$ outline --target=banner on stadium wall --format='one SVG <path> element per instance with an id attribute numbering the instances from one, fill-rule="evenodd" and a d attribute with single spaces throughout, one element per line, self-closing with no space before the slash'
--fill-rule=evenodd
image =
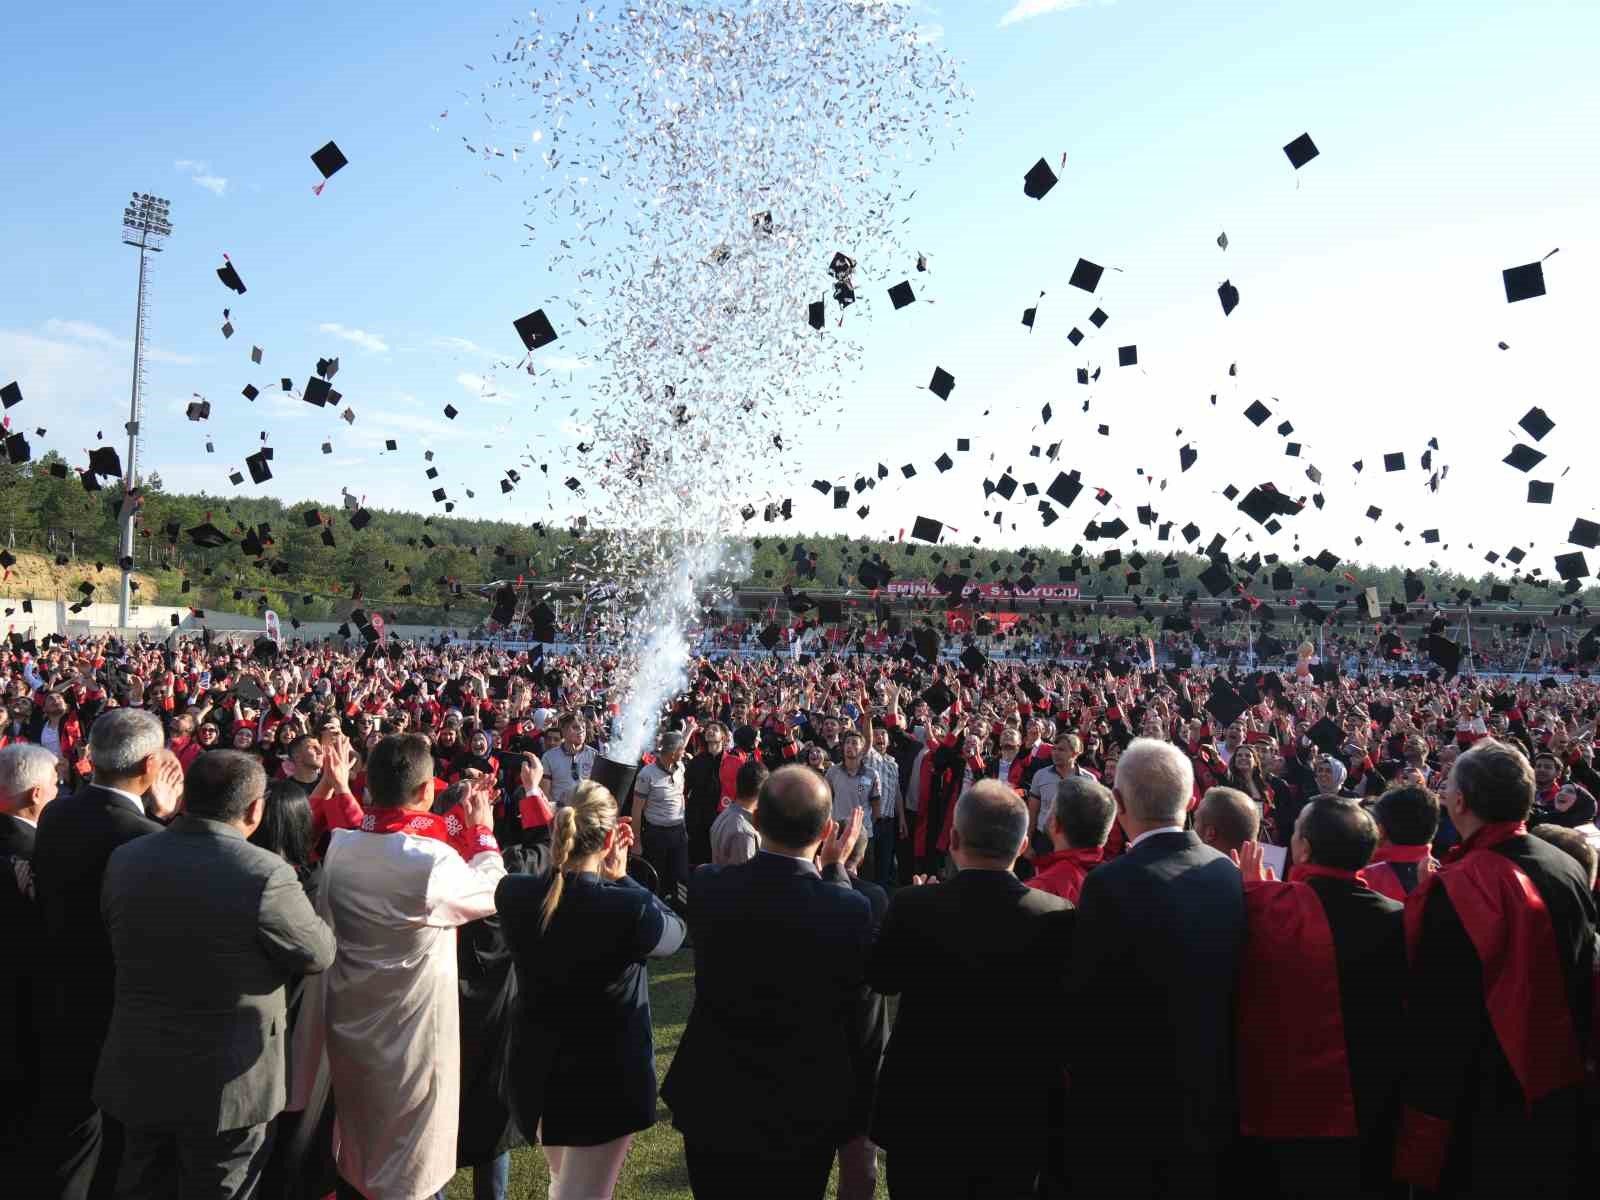
<path id="1" fill-rule="evenodd" d="M 1074 585 L 1061 584 L 1051 585 L 1038 585 L 1031 589 L 1013 588 L 1000 584 L 988 583 L 984 584 L 969 584 L 965 594 L 970 597 L 992 600 L 1011 598 L 1041 600 L 1069 600 L 1078 598 L 1081 591 Z M 882 589 L 883 593 L 893 596 L 929 597 L 941 594 L 930 580 L 893 580 Z"/>
<path id="2" fill-rule="evenodd" d="M 1012 612 L 986 612 L 982 614 L 982 618 L 992 623 L 997 632 L 1007 632 L 1022 619 L 1023 614 Z"/>
<path id="3" fill-rule="evenodd" d="M 959 636 L 974 632 L 975 619 L 973 611 L 968 608 L 946 610 L 947 633 Z"/>

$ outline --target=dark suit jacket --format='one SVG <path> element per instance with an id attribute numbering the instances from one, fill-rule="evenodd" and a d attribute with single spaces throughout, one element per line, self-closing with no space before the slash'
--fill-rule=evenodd
<path id="1" fill-rule="evenodd" d="M 895 894 L 870 959 L 867 980 L 876 991 L 901 998 L 881 1073 L 871 1135 L 887 1151 L 930 1156 L 954 1165 L 973 1160 L 1015 1166 L 1044 1157 L 1048 1093 L 1061 1086 L 1067 1013 L 1065 978 L 1075 915 L 1069 901 L 1026 886 L 1008 871 L 963 870 L 947 883 L 904 888 Z M 1044 1036 L 976 1038 L 974 1022 L 982 1012 L 1000 1019 L 996 1030 L 1043 1018 Z"/>
<path id="2" fill-rule="evenodd" d="M 10 856 L 26 860 L 31 859 L 36 841 L 36 829 L 26 822 L 9 814 L 0 814 L 0 857 Z"/>
<path id="3" fill-rule="evenodd" d="M 1158 1106 L 1157 1125 L 1174 1158 L 1215 1155 L 1231 1140 L 1235 1127 L 1233 999 L 1244 926 L 1242 877 L 1229 859 L 1201 843 L 1193 833 L 1161 833 L 1088 874 L 1079 901 L 1070 980 L 1075 1019 L 1068 1027 L 1073 1115 L 1068 1125 L 1079 1154 L 1110 1162 L 1133 1143 L 1148 1157 L 1151 1125 L 1147 1120 L 1128 1126 L 1125 1114 Z"/>
<path id="4" fill-rule="evenodd" d="M 514 1113 L 525 1136 L 532 1140 L 543 1120 L 542 1142 L 557 1146 L 594 1146 L 650 1127 L 655 1122 L 657 1088 L 646 960 L 665 932 L 668 912 L 657 898 L 626 876 L 612 883 L 592 873 L 566 875 L 562 898 L 547 931 L 539 930 L 540 908 L 554 880 L 547 872 L 509 875 L 496 887 L 496 906 L 516 965 L 519 985 L 510 1076 Z"/>
<path id="5" fill-rule="evenodd" d="M 763 851 L 747 864 L 701 867 L 690 879 L 688 911 L 696 964 L 696 993 L 687 1026 L 661 1092 L 685 1138 L 709 1149 L 752 1155 L 773 1152 L 789 1157 L 848 1140 L 854 1066 L 860 1055 L 857 1008 L 862 996 L 871 932 L 870 905 L 850 887 L 846 871 L 836 865 L 820 877 L 813 864 Z"/>
<path id="6" fill-rule="evenodd" d="M 110 854 L 127 842 L 164 829 L 123 797 L 93 784 L 69 796 L 58 796 L 41 813 L 32 866 L 43 937 L 52 950 L 41 974 L 41 1004 L 39 1014 L 47 1039 L 48 1086 L 73 1105 L 87 1105 L 95 1070 L 111 1017 L 114 993 L 114 963 L 100 907 L 103 878 Z"/>
<path id="7" fill-rule="evenodd" d="M 286 983 L 300 974 L 324 970 L 334 961 L 335 941 L 331 929 L 312 909 L 294 868 L 274 853 L 251 844 L 231 825 L 183 815 L 166 832 L 125 845 L 112 854 L 105 873 L 102 909 L 116 964 L 116 1002 L 95 1081 L 94 1100 L 103 1109 L 128 1125 L 186 1125 L 224 1131 L 267 1122 L 281 1112 L 285 1103 Z"/>

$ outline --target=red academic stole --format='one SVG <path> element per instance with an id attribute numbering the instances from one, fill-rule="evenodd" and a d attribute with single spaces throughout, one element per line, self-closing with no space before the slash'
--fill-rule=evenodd
<path id="1" fill-rule="evenodd" d="M 1431 846 L 1424 845 L 1394 845 L 1380 846 L 1375 853 L 1372 863 L 1363 871 L 1369 888 L 1388 898 L 1404 903 L 1408 896 L 1397 874 L 1388 864 L 1392 862 L 1421 863 L 1431 858 Z"/>
<path id="2" fill-rule="evenodd" d="M 483 826 L 468 826 L 464 819 L 462 807 L 458 804 L 442 816 L 430 813 L 414 812 L 398 809 L 379 809 L 364 813 L 359 827 L 362 831 L 381 834 L 400 833 L 443 842 L 451 846 L 466 860 L 486 851 L 499 852 L 499 847 L 491 829 Z"/>
<path id="3" fill-rule="evenodd" d="M 1357 1137 L 1357 1118 L 1348 1062 L 1333 936 L 1320 897 L 1304 882 L 1247 882 L 1244 889 L 1247 929 L 1241 960 L 1236 1019 L 1241 1133 L 1262 1140 Z M 1302 864 L 1293 869 L 1297 880 L 1323 875 L 1357 879 L 1356 873 Z"/>
<path id="4" fill-rule="evenodd" d="M 1027 886 L 1067 899 L 1074 904 L 1078 901 L 1087 873 L 1105 860 L 1104 846 L 1089 848 L 1071 848 L 1042 855 L 1035 862 L 1035 873 L 1027 882 Z"/>
<path id="5" fill-rule="evenodd" d="M 1446 864 L 1420 884 L 1407 900 L 1404 914 L 1408 953 L 1413 961 L 1420 941 L 1425 907 L 1433 887 L 1442 885 L 1479 958 L 1485 985 L 1485 1003 L 1492 1029 L 1529 1106 L 1553 1092 L 1582 1084 L 1583 1062 L 1566 997 L 1566 989 L 1552 921 L 1538 888 L 1513 862 L 1490 848 L 1527 833 L 1523 822 L 1490 823 L 1446 855 Z M 1452 1120 L 1407 1107 L 1403 1110 L 1395 1154 L 1395 1178 L 1435 1189 L 1448 1152 Z"/>
<path id="6" fill-rule="evenodd" d="M 1493 1030 L 1529 1105 L 1554 1092 L 1582 1083 L 1582 1058 L 1566 997 L 1567 990 L 1551 918 L 1536 885 L 1508 858 L 1489 849 L 1527 831 L 1521 821 L 1490 824 L 1447 855 L 1447 864 L 1421 885 L 1407 902 L 1405 915 L 1408 951 L 1413 957 L 1421 934 L 1424 907 L 1433 885 L 1442 884 L 1478 955 L 1485 979 L 1485 1003 Z"/>

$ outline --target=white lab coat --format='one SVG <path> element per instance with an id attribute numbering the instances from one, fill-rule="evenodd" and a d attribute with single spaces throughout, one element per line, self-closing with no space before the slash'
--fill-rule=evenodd
<path id="1" fill-rule="evenodd" d="M 332 968 L 311 980 L 295 1036 L 292 1109 L 305 1109 L 321 1066 L 336 1108 L 335 1155 L 340 1175 L 371 1200 L 422 1200 L 433 1197 L 455 1175 L 460 1083 L 456 927 L 495 913 L 495 887 L 507 872 L 498 850 L 482 850 L 468 864 L 448 843 L 409 834 L 335 830 L 322 869 L 317 908 L 337 936 L 338 952 Z"/>

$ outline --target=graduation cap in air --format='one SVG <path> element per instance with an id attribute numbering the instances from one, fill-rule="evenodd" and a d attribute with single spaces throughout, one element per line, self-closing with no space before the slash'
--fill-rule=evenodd
<path id="1" fill-rule="evenodd" d="M 1197 460 L 1199 453 L 1187 444 L 1179 448 L 1180 472 L 1186 472 Z"/>
<path id="2" fill-rule="evenodd" d="M 244 294 L 247 290 L 235 268 L 226 255 L 224 255 L 224 264 L 215 271 L 223 285 L 238 294 Z"/>
<path id="3" fill-rule="evenodd" d="M 954 462 L 948 453 L 942 453 L 939 458 L 935 460 L 935 467 L 942 473 L 947 472 L 954 467 Z"/>
<path id="4" fill-rule="evenodd" d="M 348 161 L 335 142 L 330 141 L 311 155 L 311 159 L 325 181 L 345 166 Z"/>
<path id="5" fill-rule="evenodd" d="M 0 386 L 0 406 L 6 409 L 13 407 L 21 402 L 23 398 L 20 386 L 15 380 L 3 386 Z"/>
<path id="6" fill-rule="evenodd" d="M 1236 690 L 1224 680 L 1219 679 L 1214 682 L 1205 706 L 1206 710 L 1216 717 L 1219 726 L 1226 727 L 1232 724 L 1249 706 Z"/>
<path id="7" fill-rule="evenodd" d="M 1091 293 L 1095 291 L 1103 274 L 1103 267 L 1086 259 L 1079 258 L 1069 280 L 1069 285 Z M 1105 316 L 1101 314 L 1101 321 L 1095 322 L 1097 326 L 1103 322 Z"/>
<path id="8" fill-rule="evenodd" d="M 1226 279 L 1218 288 L 1218 294 L 1224 316 L 1230 315 L 1239 302 L 1239 293 L 1237 288 Z"/>
<path id="9" fill-rule="evenodd" d="M 915 520 L 911 535 L 913 539 L 919 540 L 931 543 L 937 543 L 942 532 L 943 526 L 942 522 L 923 516 L 918 516 Z"/>
<path id="10" fill-rule="evenodd" d="M 819 300 L 808 303 L 808 323 L 813 330 L 821 330 L 825 322 L 825 314 L 824 301 Z"/>
<path id="11" fill-rule="evenodd" d="M 1022 317 L 1022 324 L 1031 330 L 1035 322 L 1037 311 L 1037 306 L 1030 306 L 1024 310 Z"/>
<path id="12" fill-rule="evenodd" d="M 1502 461 L 1520 471 L 1525 472 L 1529 471 L 1545 459 L 1547 455 L 1533 447 L 1517 443 Z"/>
<path id="13" fill-rule="evenodd" d="M 532 312 L 514 321 L 514 328 L 528 351 L 536 350 L 557 340 L 557 334 L 542 308 Z"/>
<path id="14" fill-rule="evenodd" d="M 213 524 L 209 520 L 197 526 L 190 529 L 186 532 L 193 543 L 203 548 L 217 548 L 230 543 L 231 539 Z"/>
<path id="15" fill-rule="evenodd" d="M 948 400 L 951 392 L 955 385 L 955 378 L 941 367 L 936 367 L 928 386 L 930 391 L 944 400 Z"/>
<path id="16" fill-rule="evenodd" d="M 1437 634 L 1431 634 L 1423 638 L 1420 647 L 1430 660 L 1445 670 L 1448 676 L 1453 676 L 1458 672 L 1462 655 L 1461 647 L 1457 643 Z"/>
<path id="17" fill-rule="evenodd" d="M 117 451 L 112 447 L 102 445 L 91 451 L 89 458 L 89 470 L 93 475 L 105 477 L 121 476 L 122 468 Z"/>
<path id="18" fill-rule="evenodd" d="M 189 420 L 197 422 L 208 419 L 210 414 L 210 406 L 209 401 L 202 400 L 198 401 L 191 401 L 186 408 L 186 415 Z"/>
<path id="19" fill-rule="evenodd" d="M 967 670 L 975 675 L 980 675 L 988 664 L 988 660 L 982 652 L 974 646 L 970 646 L 963 650 L 960 656 L 960 661 Z"/>
<path id="20" fill-rule="evenodd" d="M 5 436 L 5 449 L 8 462 L 14 465 L 18 465 L 31 461 L 31 448 L 24 434 L 18 432 Z"/>
<path id="21" fill-rule="evenodd" d="M 372 516 L 368 510 L 359 507 L 350 514 L 349 521 L 352 528 L 358 531 L 365 528 L 371 522 Z"/>
<path id="22" fill-rule="evenodd" d="M 1550 482 L 1530 480 L 1528 486 L 1527 502 L 1531 504 L 1548 504 L 1552 503 L 1554 483 Z"/>
<path id="23" fill-rule="evenodd" d="M 1137 347 L 1133 345 L 1119 347 L 1118 352 L 1119 366 L 1124 367 L 1137 365 Z"/>
<path id="24" fill-rule="evenodd" d="M 268 463 L 268 457 L 264 448 L 246 457 L 245 462 L 253 481 L 258 484 L 266 482 L 272 478 L 272 472 Z"/>
<path id="25" fill-rule="evenodd" d="M 1545 295 L 1546 291 L 1541 261 L 1503 270 L 1503 281 L 1507 302 L 1512 303 Z"/>
<path id="26" fill-rule="evenodd" d="M 1232 585 L 1233 581 L 1230 571 L 1219 561 L 1213 561 L 1199 577 L 1200 582 L 1211 596 L 1215 597 L 1228 590 Z"/>
<path id="27" fill-rule="evenodd" d="M 1395 472 L 1405 469 L 1405 457 L 1403 452 L 1384 453 L 1384 464 L 1386 472 Z"/>
<path id="28" fill-rule="evenodd" d="M 1307 730 L 1306 736 L 1318 749 L 1327 754 L 1337 754 L 1343 743 L 1343 733 L 1339 725 L 1324 716 Z M 1320 664 L 1329 667 L 1333 664 Z"/>
<path id="29" fill-rule="evenodd" d="M 1069 508 L 1083 489 L 1078 473 L 1075 469 L 1072 473 L 1059 472 L 1046 491 L 1047 497 L 1063 508 Z"/>
<path id="30" fill-rule="evenodd" d="M 1030 198 L 1041 199 L 1058 183 L 1058 178 L 1045 159 L 1041 158 L 1029 169 L 1024 178 L 1024 194 Z"/>
<path id="31" fill-rule="evenodd" d="M 1254 400 L 1244 413 L 1246 417 L 1253 425 L 1260 427 L 1271 415 L 1270 410 L 1258 400 Z"/>
<path id="32" fill-rule="evenodd" d="M 1298 169 L 1319 155 L 1319 151 L 1308 133 L 1303 133 L 1282 148 L 1294 168 Z"/>
<path id="33" fill-rule="evenodd" d="M 1590 573 L 1585 556 L 1580 550 L 1555 556 L 1555 565 L 1560 578 L 1564 580 L 1571 580 L 1587 577 Z"/>
<path id="34" fill-rule="evenodd" d="M 888 294 L 893 306 L 897 310 L 901 309 L 915 301 L 915 296 L 909 281 L 902 281 L 889 289 Z"/>
<path id="35" fill-rule="evenodd" d="M 1549 418 L 1542 408 L 1534 406 L 1519 420 L 1518 424 L 1535 442 L 1539 442 L 1555 427 L 1555 423 Z"/>
<path id="36" fill-rule="evenodd" d="M 1576 518 L 1567 538 L 1567 542 L 1588 548 L 1595 548 L 1600 547 L 1600 525 L 1583 518 Z"/>

